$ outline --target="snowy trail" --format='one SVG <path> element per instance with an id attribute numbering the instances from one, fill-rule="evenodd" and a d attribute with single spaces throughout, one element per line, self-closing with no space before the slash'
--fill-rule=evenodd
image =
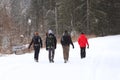
<path id="1" fill-rule="evenodd" d="M 87 50 L 87 57 L 84 59 L 80 59 L 80 50 L 78 45 L 76 41 L 76 43 L 74 43 L 75 47 L 75 49 L 72 49 L 72 46 L 70 46 L 70 55 L 69 62 L 66 64 L 64 63 L 63 58 L 62 48 L 61 45 L 58 44 L 55 56 L 55 63 L 49 63 L 48 58 L 48 53 L 45 49 L 41 49 L 39 57 L 39 63 L 34 62 L 33 57 L 33 53 L 27 53 L 23 55 L 8 55 L 1 57 L 0 58 L 0 80 L 120 80 L 120 47 L 119 43 L 120 39 L 120 35 L 115 35 L 117 36 L 113 36 L 101 37 L 89 39 L 90 48 L 85 50 Z"/>

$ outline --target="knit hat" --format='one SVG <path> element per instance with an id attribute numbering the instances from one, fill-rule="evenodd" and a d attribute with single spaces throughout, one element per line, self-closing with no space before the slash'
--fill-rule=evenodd
<path id="1" fill-rule="evenodd" d="M 50 34 L 53 34 L 53 31 L 52 30 L 48 30 L 49 35 Z"/>

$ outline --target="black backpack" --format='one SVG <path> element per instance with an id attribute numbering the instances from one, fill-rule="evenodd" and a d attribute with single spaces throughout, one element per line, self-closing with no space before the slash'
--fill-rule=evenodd
<path id="1" fill-rule="evenodd" d="M 69 45 L 70 42 L 69 37 L 68 35 L 63 35 L 65 36 L 62 36 L 61 40 L 61 44 L 64 45 Z"/>
<path id="2" fill-rule="evenodd" d="M 55 46 L 54 39 L 54 35 L 50 34 L 49 36 L 48 34 L 47 40 L 47 44 L 48 48 L 51 48 Z"/>
<path id="3" fill-rule="evenodd" d="M 34 36 L 33 40 L 34 44 L 40 44 L 41 39 L 40 41 L 41 38 L 38 36 Z"/>

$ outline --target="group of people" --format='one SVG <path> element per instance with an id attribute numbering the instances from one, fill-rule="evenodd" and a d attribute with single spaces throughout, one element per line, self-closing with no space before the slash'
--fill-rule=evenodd
<path id="1" fill-rule="evenodd" d="M 54 63 L 54 59 L 55 51 L 57 43 L 57 41 L 56 37 L 53 32 L 54 31 L 50 30 L 46 33 L 46 38 L 45 42 L 46 46 L 46 50 L 48 51 L 48 58 L 50 63 Z M 69 59 L 69 49 L 71 44 L 74 50 L 74 45 L 72 41 L 71 37 L 67 30 L 65 30 L 63 36 L 61 38 L 61 42 L 60 40 L 63 50 L 63 55 L 64 63 L 67 63 Z M 41 37 L 40 37 L 38 32 L 35 32 L 33 37 L 31 43 L 30 43 L 28 48 L 30 49 L 30 48 L 33 43 L 34 51 L 35 51 L 34 54 L 34 59 L 37 63 L 39 59 L 39 54 L 40 48 L 44 47 L 43 46 Z M 84 33 L 81 33 L 81 34 L 78 39 L 78 43 L 80 46 L 80 54 L 81 58 L 85 58 L 86 56 L 86 44 L 89 49 L 89 44 L 87 38 Z"/>

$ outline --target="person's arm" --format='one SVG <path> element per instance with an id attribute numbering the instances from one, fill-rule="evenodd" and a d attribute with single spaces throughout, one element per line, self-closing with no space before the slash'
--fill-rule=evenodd
<path id="1" fill-rule="evenodd" d="M 74 45 L 70 36 L 69 35 L 70 41 L 70 43 L 74 49 Z"/>
<path id="2" fill-rule="evenodd" d="M 30 49 L 30 48 L 33 43 L 33 38 L 29 45 L 28 49 Z"/>
<path id="3" fill-rule="evenodd" d="M 62 47 L 63 45 L 63 40 L 64 42 L 63 37 L 62 35 L 61 40 L 61 42 L 60 40 Z"/>
<path id="4" fill-rule="evenodd" d="M 55 39 L 55 48 L 56 50 L 57 40 L 55 36 L 54 35 Z"/>
<path id="5" fill-rule="evenodd" d="M 89 45 L 87 37 L 86 40 L 87 48 L 89 48 Z"/>
<path id="6" fill-rule="evenodd" d="M 42 49 L 43 46 L 41 36 L 40 39 L 40 46 Z"/>
<path id="7" fill-rule="evenodd" d="M 78 38 L 78 41 L 79 47 L 80 45 L 82 42 L 81 34 Z"/>
<path id="8" fill-rule="evenodd" d="M 48 50 L 47 45 L 48 47 L 47 42 L 47 38 L 46 36 L 45 44 L 46 50 Z"/>

